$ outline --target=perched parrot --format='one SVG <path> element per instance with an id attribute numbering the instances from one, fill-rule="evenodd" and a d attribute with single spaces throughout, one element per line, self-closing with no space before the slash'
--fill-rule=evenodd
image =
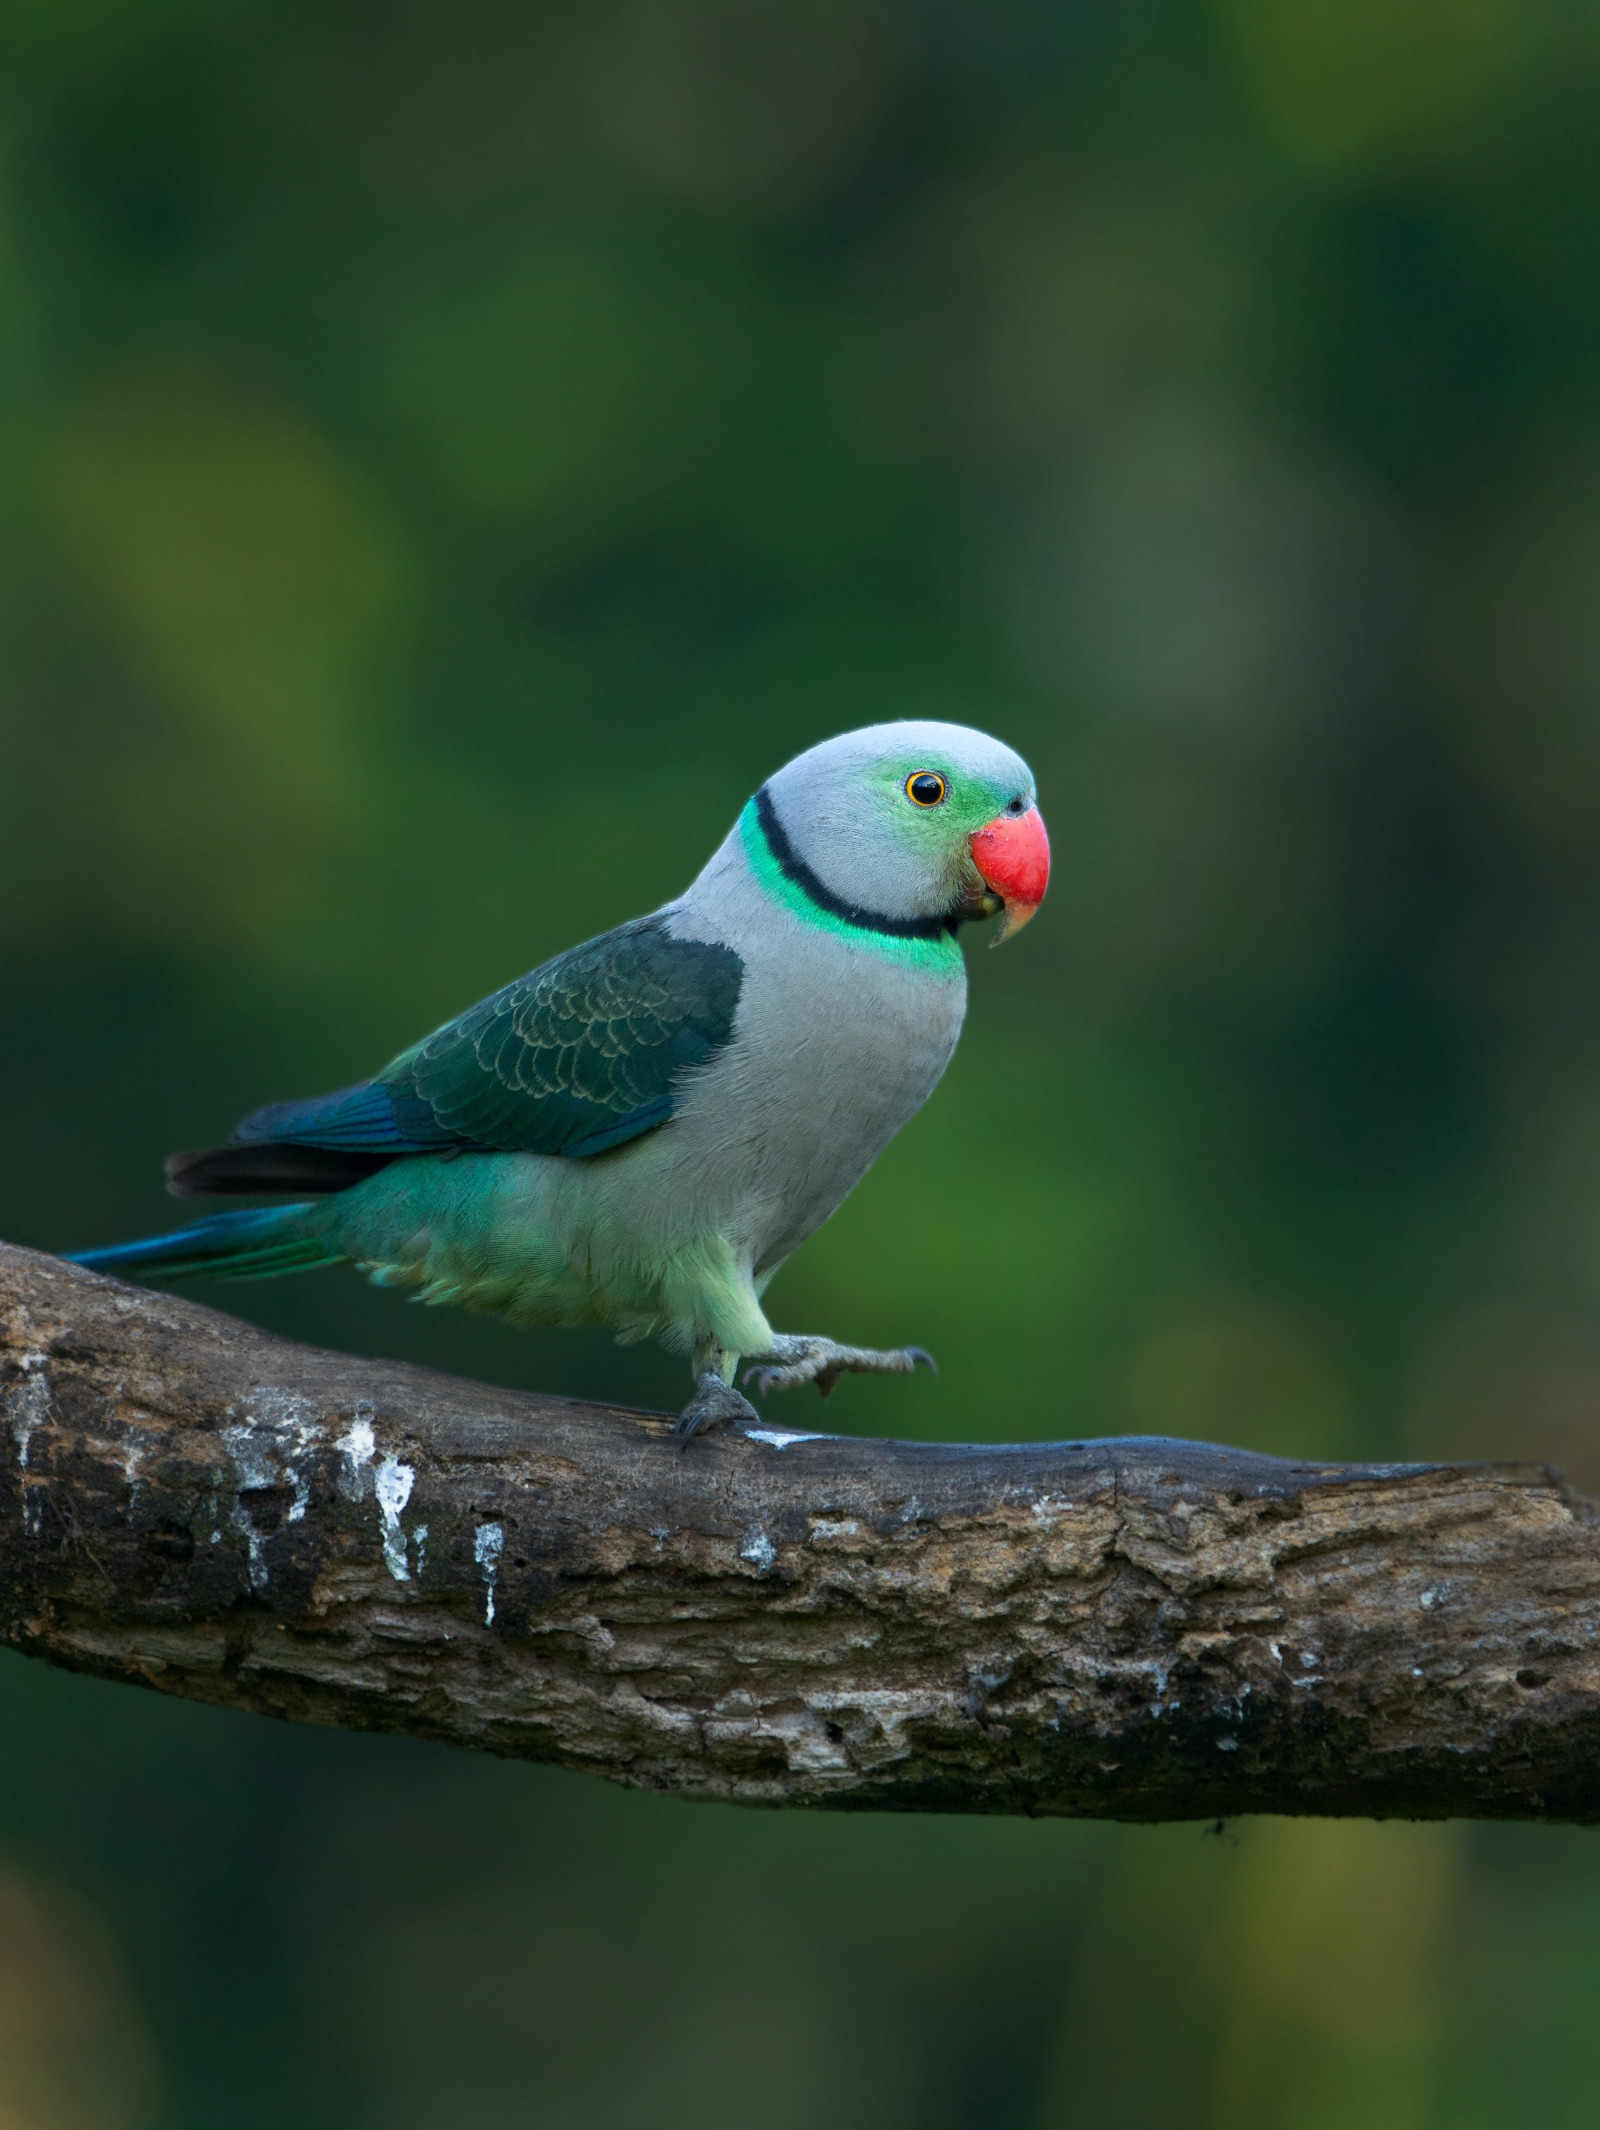
<path id="1" fill-rule="evenodd" d="M 1046 891 L 1050 854 L 1029 768 L 1012 750 L 970 727 L 908 720 L 847 733 L 806 750 L 763 785 L 688 891 L 658 910 L 561 954 L 410 1047 L 374 1078 L 332 1095 L 271 1105 L 245 1118 L 225 1148 L 172 1156 L 165 1169 L 174 1196 L 278 1194 L 294 1202 L 218 1213 L 153 1239 L 75 1253 L 83 1266 L 150 1279 L 249 1278 L 350 1261 L 376 1282 L 531 1324 L 607 1324 L 626 1343 L 654 1335 L 690 1357 L 697 1386 L 678 1423 L 681 1434 L 756 1414 L 735 1386 L 739 1362 L 763 1391 L 816 1382 L 826 1396 L 842 1371 L 911 1372 L 923 1349 L 869 1350 L 772 1330 L 760 1298 L 780 1264 L 828 1217 L 939 1081 L 957 1042 L 967 998 L 959 925 L 1000 914 L 1002 939 L 1031 919 Z"/>

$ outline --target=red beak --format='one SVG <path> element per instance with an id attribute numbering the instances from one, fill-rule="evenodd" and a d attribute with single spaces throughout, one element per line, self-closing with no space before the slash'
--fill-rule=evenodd
<path id="1" fill-rule="evenodd" d="M 1037 806 L 1022 815 L 1002 814 L 968 838 L 973 858 L 987 886 L 1003 900 L 1004 912 L 996 944 L 1011 936 L 1032 918 L 1044 898 L 1049 880 L 1050 858 L 1048 835 Z"/>

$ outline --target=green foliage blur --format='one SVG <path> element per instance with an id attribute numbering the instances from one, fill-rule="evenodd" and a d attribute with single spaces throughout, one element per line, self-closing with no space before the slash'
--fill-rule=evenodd
<path id="1" fill-rule="evenodd" d="M 951 1438 L 1161 1430 L 1304 1454 L 1547 1455 L 1600 1479 L 1600 10 L 1569 0 L 387 0 L 0 0 L 0 1040 L 5 1234 L 66 1248 L 167 1224 L 160 1157 L 217 1140 L 256 1103 L 347 1083 L 500 981 L 681 888 L 765 773 L 808 742 L 867 720 L 931 713 L 991 727 L 1033 760 L 1057 854 L 1046 910 L 1001 956 L 974 949 L 970 1030 L 940 1094 L 772 1290 L 780 1325 L 937 1347 L 939 1381 L 845 1383 L 831 1425 Z M 744 2130 L 1484 2130 L 1591 2125 L 1600 2106 L 1600 1854 L 1584 1832 L 1279 1823 L 1150 1829 L 738 1814 L 388 1741 L 291 1731 L 6 1662 L 0 1665 L 0 2124 L 7 2130 Z M 294 1335 L 552 1389 L 676 1406 L 680 1363 L 414 1309 L 335 1273 L 221 1296 Z"/>

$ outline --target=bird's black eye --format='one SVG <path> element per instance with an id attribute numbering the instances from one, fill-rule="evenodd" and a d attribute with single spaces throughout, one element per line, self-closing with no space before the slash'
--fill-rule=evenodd
<path id="1" fill-rule="evenodd" d="M 919 771 L 911 774 L 907 779 L 904 788 L 911 801 L 919 807 L 930 808 L 940 805 L 947 795 L 947 784 L 943 775 L 930 771 Z"/>
<path id="2" fill-rule="evenodd" d="M 1006 813 L 1013 815 L 1021 815 L 1024 811 L 1024 803 L 1021 797 L 1015 797 L 1007 804 Z"/>

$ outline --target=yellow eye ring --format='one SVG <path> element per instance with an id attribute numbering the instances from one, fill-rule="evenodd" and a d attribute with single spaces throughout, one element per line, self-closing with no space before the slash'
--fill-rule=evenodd
<path id="1" fill-rule="evenodd" d="M 915 806 L 926 809 L 941 805 L 947 796 L 947 783 L 945 778 L 937 772 L 920 769 L 907 777 L 904 788 L 907 796 Z"/>

